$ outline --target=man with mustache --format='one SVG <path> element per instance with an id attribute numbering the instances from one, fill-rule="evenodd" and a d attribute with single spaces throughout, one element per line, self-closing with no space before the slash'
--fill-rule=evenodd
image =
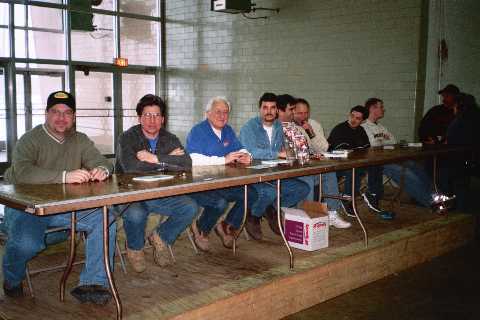
<path id="1" fill-rule="evenodd" d="M 283 147 L 283 131 L 281 123 L 277 118 L 278 111 L 277 110 L 276 95 L 268 92 L 262 95 L 259 101 L 259 116 L 250 119 L 242 128 L 240 132 L 240 139 L 242 143 L 250 153 L 257 160 L 271 160 L 286 157 L 286 153 Z M 252 187 L 258 192 L 258 199 L 252 206 L 251 213 L 247 218 L 246 225 L 246 229 L 249 235 L 256 240 L 261 240 L 263 236 L 260 222 L 263 216 L 266 218 L 272 231 L 277 234 L 280 234 L 277 221 L 276 197 L 277 193 L 275 184 L 271 182 L 253 184 Z M 286 207 L 293 207 L 307 196 L 309 189 L 308 185 L 299 179 L 292 178 L 281 180 L 281 206 Z"/>

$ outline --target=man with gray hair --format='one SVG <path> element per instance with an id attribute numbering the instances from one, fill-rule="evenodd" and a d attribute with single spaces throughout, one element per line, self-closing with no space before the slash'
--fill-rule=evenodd
<path id="1" fill-rule="evenodd" d="M 206 105 L 206 119 L 193 127 L 187 137 L 186 148 L 192 160 L 192 166 L 242 164 L 248 164 L 252 162 L 252 157 L 239 141 L 233 129 L 227 124 L 231 105 L 225 97 L 214 97 Z M 204 207 L 204 212 L 197 222 L 192 224 L 192 230 L 195 235 L 195 240 L 201 244 L 199 247 L 206 251 L 208 247 L 208 234 L 215 225 L 225 210 L 229 202 L 236 202 L 225 219 L 215 227 L 215 231 L 221 239 L 224 246 L 228 248 L 232 247 L 234 238 L 242 223 L 244 208 L 243 187 L 231 187 L 222 189 L 190 194 L 200 206 Z M 257 200 L 257 194 L 254 189 L 249 188 L 248 195 L 248 208 Z"/>

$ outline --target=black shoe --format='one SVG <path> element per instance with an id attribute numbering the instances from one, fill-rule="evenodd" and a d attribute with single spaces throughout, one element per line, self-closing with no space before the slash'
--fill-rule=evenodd
<path id="1" fill-rule="evenodd" d="M 17 286 L 11 286 L 6 282 L 3 283 L 3 288 L 5 296 L 11 297 L 12 298 L 16 298 L 23 297 L 24 295 L 23 291 L 23 287 L 21 283 Z"/>
<path id="2" fill-rule="evenodd" d="M 107 304 L 112 298 L 110 291 L 106 288 L 102 286 L 98 285 L 83 285 L 75 288 L 70 292 L 72 296 L 76 298 L 80 303 L 87 303 L 89 302 L 94 304 L 103 305 Z"/>
<path id="3" fill-rule="evenodd" d="M 255 240 L 261 240 L 263 237 L 260 221 L 261 221 L 261 218 L 249 214 L 246 221 L 245 228 L 248 234 L 249 235 Z"/>
<path id="4" fill-rule="evenodd" d="M 344 211 L 347 216 L 352 217 L 356 217 L 353 207 L 352 202 L 347 200 L 341 200 L 341 204 Z"/>
<path id="5" fill-rule="evenodd" d="M 270 228 L 275 234 L 280 235 L 282 235 L 278 226 L 277 215 L 277 210 L 272 206 L 268 206 L 265 212 L 264 216 L 267 220 Z"/>
<path id="6" fill-rule="evenodd" d="M 378 199 L 375 195 L 368 192 L 362 194 L 362 196 L 366 204 L 370 209 L 376 213 L 384 220 L 393 220 L 395 217 L 395 213 L 389 211 L 383 210 L 379 207 L 379 203 Z"/>

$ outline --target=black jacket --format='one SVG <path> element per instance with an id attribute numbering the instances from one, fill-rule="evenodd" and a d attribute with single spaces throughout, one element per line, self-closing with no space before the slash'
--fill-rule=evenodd
<path id="1" fill-rule="evenodd" d="M 351 128 L 347 121 L 339 124 L 333 128 L 328 138 L 329 145 L 331 150 L 340 149 L 346 149 L 365 148 L 370 146 L 369 139 L 363 127 Z"/>
<path id="2" fill-rule="evenodd" d="M 171 171 L 186 170 L 190 170 L 192 165 L 191 157 L 186 153 L 181 156 L 167 155 L 176 148 L 184 149 L 178 138 L 163 128 L 160 129 L 159 136 L 157 143 L 156 154 L 160 164 L 153 164 L 138 160 L 136 156 L 137 152 L 144 150 L 149 150 L 149 144 L 148 140 L 144 135 L 141 129 L 141 125 L 136 125 L 127 130 L 120 136 L 115 166 L 116 173 L 126 173 L 154 171 L 164 169 Z"/>

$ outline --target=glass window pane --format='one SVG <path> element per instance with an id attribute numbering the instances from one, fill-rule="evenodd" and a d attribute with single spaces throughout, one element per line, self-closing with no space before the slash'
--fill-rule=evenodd
<path id="1" fill-rule="evenodd" d="M 26 38 L 26 32 L 23 30 L 15 30 L 15 57 L 20 58 L 26 58 L 26 42 L 25 44 Z"/>
<path id="2" fill-rule="evenodd" d="M 5 83 L 5 74 L 4 69 L 0 67 L 0 162 L 7 162 L 7 151 L 6 144 L 7 140 L 6 121 L 6 103 L 5 90 L 6 92 Z"/>
<path id="3" fill-rule="evenodd" d="M 10 48 L 9 37 L 8 29 L 0 27 L 0 43 L 2 43 L 2 46 L 0 46 L 0 57 L 9 57 L 10 53 L 9 55 Z"/>
<path id="4" fill-rule="evenodd" d="M 101 15 L 94 15 L 93 24 L 97 26 L 97 31 L 92 32 L 72 30 L 71 36 L 72 42 L 72 59 L 79 61 L 104 62 L 111 63 L 113 62 L 114 53 L 114 49 L 113 16 Z"/>
<path id="5" fill-rule="evenodd" d="M 8 4 L 4 3 L 0 3 L 0 25 L 4 26 L 8 26 Z"/>
<path id="6" fill-rule="evenodd" d="M 35 31 L 28 31 L 29 42 L 28 53 L 29 58 L 36 59 L 47 59 L 64 60 L 66 55 L 65 54 L 65 48 L 64 33 L 58 33 Z"/>
<path id="7" fill-rule="evenodd" d="M 26 18 L 25 13 L 26 7 L 25 5 L 15 4 L 14 7 L 14 25 L 17 26 L 26 26 Z"/>
<path id="8" fill-rule="evenodd" d="M 156 0 L 120 0 L 120 11 L 123 12 L 137 14 L 152 16 L 158 16 L 158 12 L 159 12 L 157 4 L 159 2 Z"/>
<path id="9" fill-rule="evenodd" d="M 123 115 L 123 129 L 124 131 L 134 125 L 138 124 L 137 116 L 136 111 L 136 105 L 140 98 L 147 94 L 155 94 L 155 75 L 127 74 L 122 74 L 122 101 L 123 105 L 122 109 Z"/>
<path id="10" fill-rule="evenodd" d="M 42 28 L 46 28 L 62 32 L 63 28 L 63 19 L 62 10 L 60 9 L 29 6 L 28 26 L 31 27 Z"/>
<path id="11" fill-rule="evenodd" d="M 128 59 L 129 64 L 158 66 L 159 56 L 160 50 L 158 41 L 159 23 L 150 21 L 127 18 L 121 18 L 121 35 L 120 33 L 121 41 L 121 56 Z"/>
<path id="12" fill-rule="evenodd" d="M 77 114 L 77 130 L 86 134 L 93 140 L 97 148 L 104 154 L 113 154 L 113 113 L 112 102 L 106 102 L 106 97 L 112 97 L 113 92 L 112 73 L 90 72 L 87 77 L 82 71 L 76 71 L 75 75 Z"/>

